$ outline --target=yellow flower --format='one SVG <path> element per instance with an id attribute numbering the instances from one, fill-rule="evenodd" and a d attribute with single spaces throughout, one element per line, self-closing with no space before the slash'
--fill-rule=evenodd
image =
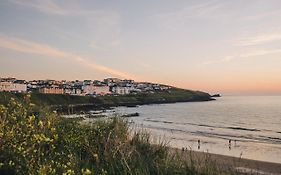
<path id="1" fill-rule="evenodd" d="M 51 128 L 51 132 L 55 132 L 57 130 L 55 128 Z"/>
<path id="2" fill-rule="evenodd" d="M 49 121 L 47 123 L 49 129 L 51 125 L 51 122 Z"/>
<path id="3" fill-rule="evenodd" d="M 11 159 L 9 162 L 9 166 L 14 166 L 15 165 L 13 161 Z"/>
<path id="4" fill-rule="evenodd" d="M 41 120 L 38 122 L 38 126 L 41 128 L 43 128 L 43 122 Z"/>
<path id="5" fill-rule="evenodd" d="M 30 123 L 31 123 L 35 120 L 35 116 L 33 115 L 31 116 L 29 116 L 28 121 Z"/>
<path id="6" fill-rule="evenodd" d="M 68 169 L 66 173 L 62 173 L 66 175 L 72 175 L 76 173 L 73 171 L 74 170 Z"/>
<path id="7" fill-rule="evenodd" d="M 82 175 L 90 175 L 92 172 L 88 169 L 86 167 L 85 171 L 83 168 L 82 171 Z"/>

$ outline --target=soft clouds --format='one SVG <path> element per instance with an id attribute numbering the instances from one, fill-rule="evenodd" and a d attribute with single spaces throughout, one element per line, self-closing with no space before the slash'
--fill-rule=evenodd
<path id="1" fill-rule="evenodd" d="M 62 51 L 58 49 L 47 45 L 21 39 L 12 37 L 2 36 L 0 34 L 0 47 L 3 48 L 15 51 L 31 54 L 36 54 L 51 57 L 67 59 L 76 62 L 85 67 L 88 67 L 100 72 L 107 74 L 108 74 L 122 78 L 136 78 L 131 75 L 127 73 L 123 72 L 101 65 L 91 62 L 89 58 L 83 57 L 79 55 L 67 52 Z"/>
<path id="2" fill-rule="evenodd" d="M 25 7 L 32 8 L 41 12 L 47 13 L 48 14 L 63 15 L 67 15 L 68 13 L 68 11 L 67 11 L 58 5 L 52 0 L 30 0 L 26 1 L 20 0 L 9 0 L 9 2 Z"/>
<path id="3" fill-rule="evenodd" d="M 67 54 L 57 49 L 51 47 L 47 45 L 41 44 L 36 43 L 21 39 L 17 38 L 2 36 L 0 34 L 0 47 L 16 51 L 21 52 L 32 54 L 36 54 L 54 57 L 64 57 L 68 56 Z"/>
<path id="4" fill-rule="evenodd" d="M 91 42 L 89 45 L 90 48 L 101 51 L 109 51 L 116 47 L 119 47 L 121 43 L 120 40 L 116 39 L 115 40 L 111 40 L 106 42 L 105 41 L 101 41 L 101 40 L 97 42 Z"/>
<path id="5" fill-rule="evenodd" d="M 243 58 L 247 58 L 264 56 L 281 53 L 281 48 L 274 48 L 270 49 L 270 45 L 274 42 L 280 42 L 281 40 L 281 33 L 269 33 L 265 34 L 262 34 L 254 36 L 241 38 L 239 39 L 234 40 L 234 46 L 237 47 L 246 48 L 247 51 L 237 51 L 238 53 L 233 55 L 227 56 L 224 57 L 220 59 L 214 60 L 205 61 L 202 65 L 207 65 L 219 63 L 224 63 Z M 256 46 L 266 46 L 264 45 L 268 46 L 265 48 L 256 48 Z"/>
<path id="6" fill-rule="evenodd" d="M 266 34 L 259 35 L 252 37 L 248 37 L 239 39 L 236 41 L 235 42 L 236 45 L 241 46 L 249 46 L 265 44 L 276 41 L 281 41 L 281 33 L 270 33 Z"/>
<path id="7" fill-rule="evenodd" d="M 258 56 L 261 56 L 273 54 L 281 53 L 281 49 L 258 49 L 260 50 L 256 50 L 245 53 L 243 53 L 239 55 L 237 56 L 241 58 L 246 58 Z"/>
<path id="8" fill-rule="evenodd" d="M 164 18 L 171 18 L 175 20 L 184 20 L 190 18 L 199 17 L 197 18 L 204 17 L 211 17 L 208 15 L 212 14 L 218 10 L 222 5 L 222 3 L 217 1 L 209 1 L 207 2 L 203 2 L 190 5 L 186 6 L 181 9 L 180 10 L 166 13 L 162 13 L 155 15 L 155 17 Z"/>
<path id="9" fill-rule="evenodd" d="M 155 20 L 169 29 L 176 30 L 179 28 L 183 27 L 187 24 L 189 20 L 194 19 L 206 19 L 222 17 L 220 16 L 225 14 L 218 13 L 221 8 L 224 4 L 220 1 L 216 0 L 211 0 L 213 1 L 196 1 L 196 3 L 190 4 L 187 5 L 175 11 L 168 12 L 164 12 L 154 15 L 153 17 Z"/>
<path id="10" fill-rule="evenodd" d="M 252 50 L 245 52 L 243 52 L 239 54 L 234 55 L 226 56 L 220 59 L 215 60 L 211 60 L 203 62 L 202 65 L 208 65 L 220 63 L 226 63 L 235 60 L 243 58 L 249 58 L 263 56 L 275 54 L 281 53 L 281 49 L 260 49 L 256 50 Z"/>

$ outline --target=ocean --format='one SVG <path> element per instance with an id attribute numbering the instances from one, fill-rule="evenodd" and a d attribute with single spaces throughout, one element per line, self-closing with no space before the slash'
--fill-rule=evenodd
<path id="1" fill-rule="evenodd" d="M 133 128 L 143 129 L 150 133 L 157 142 L 165 141 L 169 146 L 179 148 L 185 148 L 197 151 L 201 151 L 218 154 L 251 159 L 270 162 L 281 163 L 281 96 L 224 96 L 214 101 L 202 102 L 194 102 L 150 105 L 146 105 L 135 107 L 118 107 L 113 109 L 110 113 L 124 114 L 139 113 L 139 117 L 134 117 L 126 118 L 130 121 Z"/>

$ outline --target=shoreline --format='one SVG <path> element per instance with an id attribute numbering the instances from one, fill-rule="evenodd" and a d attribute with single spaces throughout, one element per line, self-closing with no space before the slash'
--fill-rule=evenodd
<path id="1" fill-rule="evenodd" d="M 211 153 L 188 150 L 183 151 L 181 150 L 182 149 L 169 147 L 170 153 L 189 158 L 190 156 L 196 160 L 194 161 L 203 162 L 210 161 L 210 162 L 215 164 L 219 169 L 223 171 L 232 170 L 242 174 L 266 174 L 277 175 L 281 175 L 281 164 L 277 163 L 262 161 L 255 160 L 251 159 L 240 158 L 223 155 Z"/>
<path id="2" fill-rule="evenodd" d="M 60 113 L 65 113 L 65 112 L 74 114 L 78 112 L 86 112 L 92 110 L 105 110 L 117 107 L 135 107 L 145 105 L 155 105 L 160 104 L 158 105 L 165 104 L 186 103 L 193 102 L 204 102 L 213 101 L 217 99 L 211 98 L 210 99 L 204 100 L 190 100 L 170 101 L 155 102 L 139 103 L 129 103 L 111 104 L 97 104 L 93 103 L 85 104 L 78 104 L 60 105 L 54 105 L 50 106 L 51 108 L 51 109 L 55 110 Z"/>

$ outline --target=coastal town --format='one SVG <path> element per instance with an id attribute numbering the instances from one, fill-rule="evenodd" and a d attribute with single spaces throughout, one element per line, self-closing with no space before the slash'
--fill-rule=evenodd
<path id="1" fill-rule="evenodd" d="M 81 80 L 83 81 L 77 80 L 71 81 L 63 80 L 59 81 L 55 80 L 33 80 L 29 81 L 25 80 L 20 80 L 16 78 L 0 78 L 0 92 L 28 93 L 33 93 L 56 94 L 61 94 L 81 96 L 93 96 L 116 95 L 122 95 L 143 93 L 145 92 L 149 93 L 153 93 L 157 91 L 164 91 L 172 88 L 169 86 L 146 82 L 136 82 L 133 80 L 124 80 L 116 78 L 107 78 L 101 81 L 99 80 Z"/>

